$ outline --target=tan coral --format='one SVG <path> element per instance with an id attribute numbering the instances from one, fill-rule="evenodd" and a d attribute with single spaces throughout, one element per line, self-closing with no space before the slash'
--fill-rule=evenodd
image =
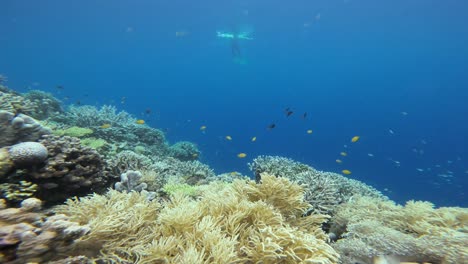
<path id="1" fill-rule="evenodd" d="M 79 225 L 69 221 L 65 215 L 48 216 L 36 211 L 40 208 L 41 202 L 36 199 L 32 198 L 23 201 L 21 208 L 10 208 L 0 209 L 0 262 L 10 264 L 28 263 L 31 262 L 44 263 L 50 260 L 60 259 L 70 248 L 74 241 L 82 236 L 89 231 L 88 227 Z"/>
<path id="2" fill-rule="evenodd" d="M 420 202 L 410 201 L 404 206 L 397 205 L 390 201 L 385 201 L 364 197 L 360 197 L 338 207 L 336 214 L 332 220 L 331 231 L 342 236 L 333 247 L 345 257 L 343 263 L 354 263 L 355 259 L 371 258 L 375 256 L 391 254 L 421 261 L 426 261 L 436 263 L 468 263 L 468 212 L 467 208 L 448 207 L 435 209 L 433 204 L 426 202 Z"/>
<path id="3" fill-rule="evenodd" d="M 256 184 L 251 181 L 236 180 L 232 185 L 215 183 L 202 190 L 199 199 L 193 199 L 180 193 L 175 193 L 163 206 L 154 201 L 147 201 L 144 196 L 137 193 L 120 193 L 111 189 L 105 196 L 97 195 L 67 202 L 66 206 L 60 206 L 56 211 L 66 214 L 83 224 L 90 224 L 91 232 L 82 239 L 88 244 L 103 242 L 100 248 L 100 254 L 95 256 L 97 260 L 106 262 L 155 263 L 311 263 L 331 264 L 338 262 L 338 255 L 326 242 L 326 236 L 320 227 L 328 217 L 321 215 L 313 215 L 302 217 L 303 212 L 310 206 L 303 199 L 303 189 L 285 179 L 269 175 L 263 175 L 261 184 Z"/>

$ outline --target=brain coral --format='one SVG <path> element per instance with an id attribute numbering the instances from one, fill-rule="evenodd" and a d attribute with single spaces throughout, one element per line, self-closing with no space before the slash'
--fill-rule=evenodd
<path id="1" fill-rule="evenodd" d="M 42 162 L 47 159 L 48 153 L 47 148 L 43 145 L 39 143 L 35 142 L 24 142 L 12 146 L 9 150 L 10 158 L 14 163 L 16 168 L 25 167 L 38 164 Z"/>

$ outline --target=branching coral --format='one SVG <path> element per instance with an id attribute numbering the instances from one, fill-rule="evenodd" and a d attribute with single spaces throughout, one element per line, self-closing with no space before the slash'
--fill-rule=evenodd
<path id="1" fill-rule="evenodd" d="M 250 169 L 255 174 L 256 181 L 260 181 L 261 177 L 260 175 L 265 172 L 274 175 L 278 177 L 290 177 L 297 174 L 309 171 L 310 167 L 306 165 L 292 160 L 288 158 L 276 156 L 257 156 L 252 162 L 248 164 Z"/>
<path id="2" fill-rule="evenodd" d="M 312 206 L 311 210 L 318 212 L 318 213 L 331 214 L 337 205 L 347 201 L 356 195 L 375 197 L 386 201 L 388 198 L 374 188 L 356 180 L 350 179 L 335 173 L 319 171 L 307 165 L 286 158 L 273 156 L 259 156 L 249 165 L 251 170 L 255 173 L 257 180 L 261 179 L 261 173 L 267 173 L 287 178 L 297 183 L 305 186 L 305 195 L 306 199 Z"/>
<path id="3" fill-rule="evenodd" d="M 364 197 L 356 198 L 350 202 L 338 206 L 335 216 L 332 220 L 331 231 L 341 237 L 334 246 L 341 255 L 345 256 L 342 263 L 356 263 L 352 261 L 359 260 L 363 263 L 375 256 L 392 254 L 416 261 L 427 261 L 435 263 L 468 263 L 468 253 L 466 249 L 468 245 L 468 209 L 462 208 L 444 208 L 434 209 L 432 204 L 425 202 L 418 202 L 410 201 L 404 207 L 397 205 L 390 201 L 385 201 Z"/>
<path id="4" fill-rule="evenodd" d="M 302 188 L 284 179 L 264 174 L 260 184 L 238 180 L 231 185 L 210 184 L 197 200 L 192 199 L 179 192 L 175 193 L 163 206 L 154 201 L 150 202 L 137 192 L 121 193 L 112 190 L 104 196 L 96 195 L 78 200 L 68 200 L 67 205 L 57 208 L 57 212 L 64 213 L 83 224 L 90 224 L 91 232 L 83 238 L 84 243 L 101 243 L 100 254 L 95 256 L 97 260 L 106 262 L 155 263 L 317 263 L 326 264 L 337 263 L 339 255 L 325 242 L 326 236 L 320 228 L 327 216 L 319 215 L 302 216 L 309 204 L 303 201 Z"/>

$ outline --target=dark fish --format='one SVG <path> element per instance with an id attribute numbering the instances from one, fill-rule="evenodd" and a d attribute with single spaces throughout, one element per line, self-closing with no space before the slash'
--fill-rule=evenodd
<path id="1" fill-rule="evenodd" d="M 294 112 L 293 111 L 289 111 L 287 112 L 286 113 L 287 118 L 288 117 L 292 115 Z"/>
<path id="2" fill-rule="evenodd" d="M 149 108 L 148 107 L 145 111 L 145 113 L 149 115 L 150 113 L 151 115 L 151 109 Z"/>
<path id="3" fill-rule="evenodd" d="M 62 85 L 58 85 L 57 84 L 56 89 L 61 90 L 65 89 L 64 88 Z"/>
<path id="4" fill-rule="evenodd" d="M 306 119 L 307 115 L 307 112 L 304 112 L 303 117 L 302 115 L 303 119 Z"/>
<path id="5" fill-rule="evenodd" d="M 275 128 L 277 126 L 275 125 L 277 124 L 273 123 L 271 124 L 266 128 L 269 130 L 271 130 Z"/>
<path id="6" fill-rule="evenodd" d="M 81 101 L 77 100 L 79 101 L 76 101 L 77 106 L 78 105 L 81 105 Z"/>

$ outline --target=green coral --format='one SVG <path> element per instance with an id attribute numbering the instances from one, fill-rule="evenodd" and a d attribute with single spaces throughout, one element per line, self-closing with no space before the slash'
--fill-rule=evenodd
<path id="1" fill-rule="evenodd" d="M 198 187 L 183 183 L 184 184 L 176 183 L 168 183 L 163 186 L 162 190 L 169 195 L 173 195 L 176 193 L 180 193 L 189 196 L 193 197 L 198 195 L 199 193 L 199 189 Z"/>
<path id="2" fill-rule="evenodd" d="M 87 138 L 81 139 L 81 144 L 83 145 L 97 150 L 103 148 L 105 145 L 106 147 L 107 142 L 106 140 L 99 138 L 89 137 L 91 138 Z"/>
<path id="3" fill-rule="evenodd" d="M 55 135 L 62 136 L 68 136 L 81 138 L 91 134 L 94 132 L 92 129 L 74 126 L 73 126 L 66 129 L 62 129 L 56 130 L 54 132 Z"/>

